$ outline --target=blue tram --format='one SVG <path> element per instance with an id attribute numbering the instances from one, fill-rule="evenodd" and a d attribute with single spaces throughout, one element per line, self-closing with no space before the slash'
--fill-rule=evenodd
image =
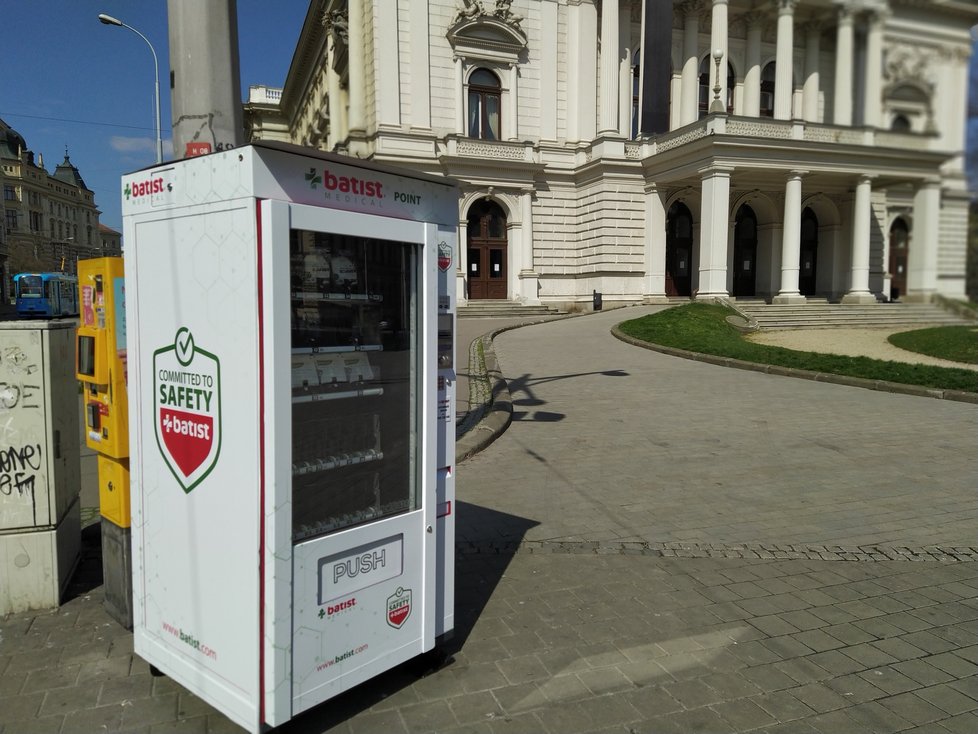
<path id="1" fill-rule="evenodd" d="M 19 316 L 33 316 L 47 318 L 79 315 L 77 277 L 65 273 L 51 272 L 49 273 L 20 273 L 13 277 L 16 300 L 16 310 Z"/>

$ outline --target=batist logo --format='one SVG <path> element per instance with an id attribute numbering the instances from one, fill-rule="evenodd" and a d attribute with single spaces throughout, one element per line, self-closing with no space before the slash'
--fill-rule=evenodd
<path id="1" fill-rule="evenodd" d="M 323 169 L 321 177 L 314 168 L 310 168 L 308 173 L 304 174 L 304 178 L 315 191 L 320 184 L 328 191 L 337 192 L 380 199 L 385 198 L 382 190 L 383 182 L 376 180 L 371 181 L 358 178 L 339 175 L 335 175 L 327 169 Z"/>
<path id="2" fill-rule="evenodd" d="M 168 185 L 164 186 L 164 180 L 161 176 L 141 181 L 126 182 L 124 189 L 124 193 L 126 200 L 139 198 L 153 194 L 161 193 L 165 190 L 172 190 L 172 186 Z"/>
<path id="3" fill-rule="evenodd" d="M 351 609 L 356 606 L 357 602 L 356 597 L 351 597 L 351 598 L 337 603 L 328 605 L 324 608 L 320 608 L 318 616 L 321 620 L 324 617 L 331 617 L 337 613 Z"/>

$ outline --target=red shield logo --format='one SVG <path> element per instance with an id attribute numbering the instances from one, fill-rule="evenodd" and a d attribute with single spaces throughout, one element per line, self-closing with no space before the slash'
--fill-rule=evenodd
<path id="1" fill-rule="evenodd" d="M 443 272 L 448 271 L 452 263 L 452 247 L 442 240 L 438 245 L 438 267 Z"/>
<path id="2" fill-rule="evenodd" d="M 412 590 L 399 587 L 387 600 L 387 622 L 390 626 L 398 629 L 402 627 L 409 617 L 412 609 Z"/>
<path id="3" fill-rule="evenodd" d="M 173 344 L 156 351 L 154 355 L 154 399 L 155 429 L 158 446 L 165 461 L 182 488 L 188 493 L 208 475 L 216 463 L 220 451 L 221 435 L 220 406 L 220 364 L 216 356 L 199 347 L 188 329 L 182 327 L 176 334 Z"/>

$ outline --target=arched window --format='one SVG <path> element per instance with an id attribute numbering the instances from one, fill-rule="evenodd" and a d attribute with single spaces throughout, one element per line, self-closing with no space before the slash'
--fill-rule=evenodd
<path id="1" fill-rule="evenodd" d="M 891 130 L 898 132 L 910 132 L 912 128 L 911 122 L 907 116 L 903 114 L 895 114 L 891 123 Z"/>
<path id="2" fill-rule="evenodd" d="M 473 72 L 469 79 L 468 92 L 468 133 L 470 137 L 491 140 L 501 140 L 501 125 L 500 121 L 501 99 L 501 85 L 497 76 L 492 72 L 486 69 L 480 68 Z"/>
<path id="3" fill-rule="evenodd" d="M 769 62 L 763 69 L 761 74 L 760 91 L 760 117 L 774 117 L 774 107 L 776 71 L 776 62 Z"/>
<path id="4" fill-rule="evenodd" d="M 707 115 L 713 99 L 713 89 L 711 85 L 711 73 L 715 63 L 712 56 L 708 55 L 703 58 L 700 66 L 699 89 L 699 107 L 700 117 Z M 727 114 L 733 113 L 733 92 L 736 80 L 732 65 L 728 63 L 725 96 Z"/>

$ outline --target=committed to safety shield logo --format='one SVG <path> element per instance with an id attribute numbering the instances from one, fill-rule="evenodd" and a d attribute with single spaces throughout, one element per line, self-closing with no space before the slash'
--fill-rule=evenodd
<path id="1" fill-rule="evenodd" d="M 218 460 L 221 440 L 220 363 L 217 357 L 196 344 L 192 334 L 186 327 L 176 332 L 174 343 L 154 352 L 154 421 L 158 446 L 169 468 L 185 492 L 190 493 L 210 472 Z"/>
<path id="2" fill-rule="evenodd" d="M 396 628 L 401 628 L 410 616 L 412 605 L 412 590 L 399 587 L 387 600 L 387 621 L 390 626 Z"/>

